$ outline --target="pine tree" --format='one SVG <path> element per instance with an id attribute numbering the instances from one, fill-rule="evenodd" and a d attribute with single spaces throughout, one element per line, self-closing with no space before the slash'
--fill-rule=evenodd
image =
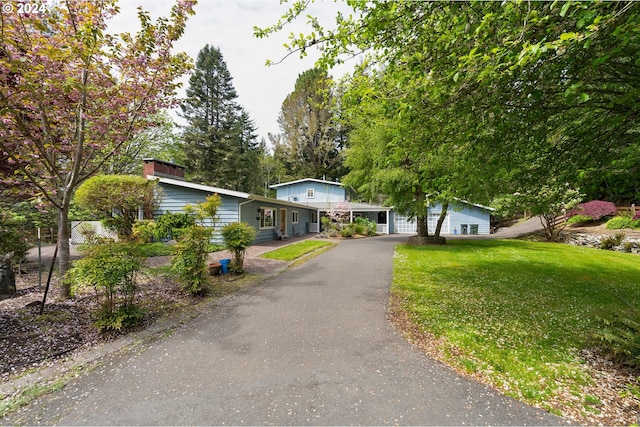
<path id="1" fill-rule="evenodd" d="M 332 179 L 339 178 L 343 174 L 342 155 L 342 145 L 344 137 L 334 117 L 334 111 L 336 107 L 336 97 L 333 92 L 333 82 L 324 70 L 311 69 L 300 74 L 296 82 L 294 91 L 284 100 L 278 120 L 281 131 L 277 143 L 274 148 L 274 156 L 283 164 L 288 176 L 294 179 L 303 178 L 323 178 Z"/>
<path id="2" fill-rule="evenodd" d="M 253 191 L 252 176 L 257 174 L 257 166 L 253 166 L 256 147 L 255 127 L 248 114 L 236 101 L 237 95 L 221 51 L 217 48 L 205 45 L 198 55 L 194 72 L 190 78 L 186 101 L 182 104 L 182 115 L 188 122 L 183 135 L 185 146 L 185 165 L 190 179 L 196 181 L 225 188 L 244 191 Z"/>

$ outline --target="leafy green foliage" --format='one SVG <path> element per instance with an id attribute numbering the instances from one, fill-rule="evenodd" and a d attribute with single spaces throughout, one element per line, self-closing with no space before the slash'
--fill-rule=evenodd
<path id="1" fill-rule="evenodd" d="M 632 224 L 633 220 L 629 217 L 623 216 L 616 216 L 607 221 L 606 226 L 607 229 L 614 229 L 612 230 L 621 229 L 632 228 Z"/>
<path id="2" fill-rule="evenodd" d="M 194 226 L 196 223 L 194 216 L 186 212 L 181 212 L 175 213 L 167 212 L 155 220 L 155 227 L 152 223 L 149 227 L 154 227 L 151 233 L 156 240 L 160 240 L 165 238 L 174 239 L 179 239 L 182 234 L 190 227 Z"/>
<path id="3" fill-rule="evenodd" d="M 79 187 L 75 195 L 75 200 L 79 207 L 95 212 L 102 212 L 107 214 L 105 224 L 115 229 L 120 237 L 129 238 L 133 231 L 133 226 L 138 217 L 141 206 L 145 212 L 152 213 L 155 202 L 155 189 L 156 181 L 133 175 L 99 175 L 88 179 Z"/>
<path id="4" fill-rule="evenodd" d="M 224 227 L 221 232 L 224 242 L 226 248 L 232 252 L 233 258 L 231 266 L 231 270 L 238 273 L 243 273 L 243 268 L 245 251 L 251 244 L 255 238 L 256 234 L 256 231 L 254 227 L 246 223 L 240 222 L 233 222 Z"/>
<path id="5" fill-rule="evenodd" d="M 82 259 L 74 262 L 73 266 L 67 273 L 64 280 L 69 282 L 74 292 L 89 287 L 93 288 L 98 295 L 102 295 L 100 309 L 95 313 L 96 319 L 95 325 L 101 329 L 119 329 L 135 325 L 142 318 L 142 313 L 136 304 L 135 298 L 138 290 L 136 277 L 142 266 L 143 256 L 137 245 L 130 243 L 106 242 L 89 246 L 85 255 Z"/>
<path id="6" fill-rule="evenodd" d="M 582 224 L 586 223 L 594 221 L 592 220 L 594 219 L 587 215 L 578 214 L 570 217 L 567 221 L 568 224 Z"/>
<path id="7" fill-rule="evenodd" d="M 596 329 L 591 336 L 609 356 L 618 362 L 630 365 L 636 367 L 640 367 L 640 310 L 636 303 L 621 298 L 619 303 L 602 312 L 597 315 L 598 324 Z"/>
<path id="8" fill-rule="evenodd" d="M 6 263 L 18 265 L 25 257 L 32 245 L 28 242 L 24 236 L 23 226 L 26 221 L 26 218 L 16 215 L 9 211 L 0 211 L 0 267 Z"/>
<path id="9" fill-rule="evenodd" d="M 185 229 L 174 248 L 174 255 L 171 261 L 171 271 L 175 274 L 183 289 L 194 295 L 202 294 L 206 289 L 210 282 L 210 278 L 208 272 L 207 259 L 209 242 L 212 235 L 212 230 L 206 227 L 198 225 L 194 225 Z"/>
<path id="10" fill-rule="evenodd" d="M 341 154 L 345 140 L 345 134 L 335 116 L 338 101 L 333 82 L 326 71 L 319 69 L 310 69 L 300 74 L 296 81 L 294 90 L 284 100 L 278 118 L 278 123 L 282 132 L 278 137 L 274 146 L 274 156 L 283 166 L 288 179 L 317 178 L 335 179 L 341 177 L 344 173 Z"/>
<path id="11" fill-rule="evenodd" d="M 625 237 L 625 232 L 619 232 L 612 236 L 605 236 L 601 239 L 600 244 L 600 249 L 612 249 L 617 246 L 621 245 Z"/>

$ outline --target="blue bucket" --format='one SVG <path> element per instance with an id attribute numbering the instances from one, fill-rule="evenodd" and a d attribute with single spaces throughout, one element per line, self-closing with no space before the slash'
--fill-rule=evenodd
<path id="1" fill-rule="evenodd" d="M 229 271 L 229 264 L 231 260 L 229 259 L 223 259 L 219 260 L 219 262 L 221 265 L 222 274 L 227 274 Z"/>

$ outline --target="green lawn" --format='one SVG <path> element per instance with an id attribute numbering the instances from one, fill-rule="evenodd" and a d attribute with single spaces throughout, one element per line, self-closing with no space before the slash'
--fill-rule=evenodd
<path id="1" fill-rule="evenodd" d="M 291 244 L 269 252 L 262 254 L 261 257 L 271 259 L 290 261 L 323 247 L 333 246 L 334 243 L 322 240 L 306 240 L 297 243 Z"/>
<path id="2" fill-rule="evenodd" d="M 486 378 L 510 396 L 552 409 L 550 402 L 566 392 L 577 397 L 584 410 L 597 411 L 598 401 L 592 396 L 581 395 L 581 386 L 589 383 L 591 379 L 581 358 L 581 350 L 590 347 L 589 336 L 596 323 L 594 314 L 624 304 L 623 299 L 637 303 L 640 299 L 640 258 L 636 255 L 557 244 L 521 241 L 471 240 L 450 242 L 445 246 L 397 246 L 395 258 L 393 292 L 413 321 L 424 331 L 431 332 L 442 340 L 441 349 L 448 363 Z"/>

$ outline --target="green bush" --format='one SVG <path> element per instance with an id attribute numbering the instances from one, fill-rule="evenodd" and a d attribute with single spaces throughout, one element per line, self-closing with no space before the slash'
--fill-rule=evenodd
<path id="1" fill-rule="evenodd" d="M 596 316 L 600 325 L 592 335 L 595 340 L 609 356 L 619 362 L 636 367 L 640 367 L 640 311 L 636 304 L 626 301 L 621 305 Z"/>
<path id="2" fill-rule="evenodd" d="M 16 215 L 8 211 L 0 211 L 0 266 L 5 264 L 14 265 L 18 265 L 26 256 L 31 246 L 24 236 L 25 232 L 23 226 L 27 219 L 22 216 Z"/>
<path id="3" fill-rule="evenodd" d="M 619 232 L 612 236 L 607 236 L 603 237 L 600 243 L 600 248 L 603 249 L 612 249 L 617 246 L 621 245 L 621 244 L 625 237 L 625 235 L 623 232 Z"/>
<path id="4" fill-rule="evenodd" d="M 607 229 L 621 229 L 632 228 L 631 226 L 632 220 L 630 217 L 616 216 L 607 221 L 606 226 Z"/>
<path id="5" fill-rule="evenodd" d="M 340 235 L 345 238 L 348 238 L 353 237 L 354 233 L 355 235 L 354 229 L 351 224 L 343 226 L 343 227 L 340 232 Z"/>
<path id="6" fill-rule="evenodd" d="M 227 225 L 220 231 L 224 240 L 225 247 L 233 253 L 233 259 L 230 267 L 233 272 L 239 273 L 243 272 L 244 255 L 247 247 L 249 247 L 255 238 L 256 234 L 256 231 L 254 227 L 246 223 L 240 222 L 235 222 Z"/>
<path id="7" fill-rule="evenodd" d="M 174 239 L 178 240 L 185 231 L 196 224 L 196 220 L 195 217 L 187 212 L 172 213 L 167 211 L 166 213 L 157 218 L 154 233 L 154 237 L 156 240 L 169 239 Z"/>
<path id="8" fill-rule="evenodd" d="M 635 219 L 637 220 L 632 220 L 630 224 L 630 227 L 634 229 L 640 229 L 640 219 Z"/>
<path id="9" fill-rule="evenodd" d="M 174 248 L 174 255 L 171 261 L 171 270 L 176 276 L 183 289 L 194 295 L 202 294 L 206 289 L 210 282 L 210 278 L 208 272 L 207 260 L 209 243 L 212 233 L 212 229 L 202 226 L 194 225 L 186 229 L 186 230 L 180 237 Z"/>
<path id="10" fill-rule="evenodd" d="M 100 308 L 94 315 L 96 319 L 94 325 L 100 329 L 119 329 L 132 326 L 138 323 L 143 314 L 137 305 L 135 299 L 138 288 L 136 277 L 142 266 L 143 257 L 137 245 L 129 243 L 108 242 L 88 247 L 84 258 L 74 262 L 73 266 L 64 277 L 69 281 L 73 292 L 91 287 L 95 290 L 98 295 L 102 295 L 100 303 Z"/>
<path id="11" fill-rule="evenodd" d="M 367 229 L 367 228 L 365 225 L 356 223 L 354 224 L 353 225 L 353 230 L 355 234 L 363 235 L 366 233 Z"/>
<path id="12" fill-rule="evenodd" d="M 572 216 L 567 220 L 567 223 L 572 224 L 578 224 L 585 223 L 593 221 L 592 217 L 585 215 L 580 214 Z"/>

